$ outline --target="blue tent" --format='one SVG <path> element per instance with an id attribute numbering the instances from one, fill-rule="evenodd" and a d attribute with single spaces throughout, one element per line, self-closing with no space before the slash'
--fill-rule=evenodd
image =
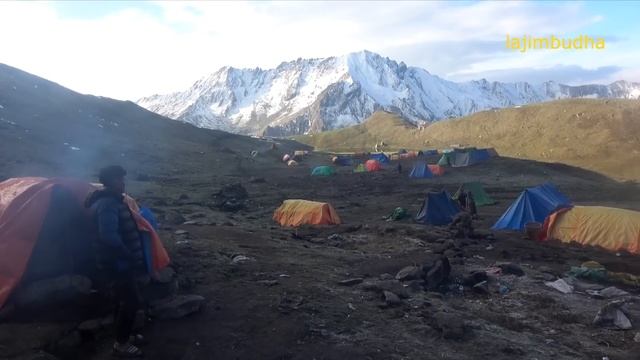
<path id="1" fill-rule="evenodd" d="M 563 207 L 570 206 L 570 200 L 563 194 L 551 183 L 545 183 L 545 184 L 530 188 L 525 189 L 493 226 L 492 229 L 496 230 L 500 229 L 517 230 L 523 230 L 526 223 L 533 222 L 543 223 L 546 217 L 559 208 Z"/>
<path id="2" fill-rule="evenodd" d="M 383 153 L 372 153 L 370 157 L 370 159 L 375 160 L 383 164 L 385 163 L 389 163 L 390 161 L 389 157 L 387 156 Z"/>
<path id="3" fill-rule="evenodd" d="M 433 176 L 432 172 L 431 172 L 426 164 L 427 163 L 416 163 L 411 171 L 409 175 L 410 178 L 432 178 Z"/>
<path id="4" fill-rule="evenodd" d="M 420 223 L 435 225 L 446 225 L 452 222 L 453 218 L 459 211 L 458 205 L 453 201 L 447 192 L 443 190 L 440 192 L 429 192 L 426 197 L 422 206 L 416 217 L 416 221 Z"/>
<path id="5" fill-rule="evenodd" d="M 352 158 L 345 156 L 337 156 L 334 162 L 334 164 L 341 166 L 351 166 L 353 165 L 353 161 Z"/>
<path id="6" fill-rule="evenodd" d="M 424 149 L 426 150 L 422 150 L 423 155 L 427 156 L 432 155 L 438 155 L 438 150 L 436 149 Z"/>

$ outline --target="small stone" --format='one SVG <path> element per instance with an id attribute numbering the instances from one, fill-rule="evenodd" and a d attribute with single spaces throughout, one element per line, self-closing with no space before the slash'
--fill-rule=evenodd
<path id="1" fill-rule="evenodd" d="M 441 244 L 437 246 L 433 249 L 433 252 L 437 254 L 441 254 L 450 249 L 454 249 L 457 248 L 455 241 L 451 239 L 447 239 Z"/>
<path id="2" fill-rule="evenodd" d="M 57 342 L 57 348 L 65 352 L 75 349 L 82 344 L 82 337 L 78 331 L 73 331 Z"/>
<path id="3" fill-rule="evenodd" d="M 634 337 L 634 342 L 639 343 L 640 343 L 640 332 L 637 332 Z"/>
<path id="4" fill-rule="evenodd" d="M 362 278 L 349 278 L 351 279 L 347 279 L 339 281 L 338 284 L 344 286 L 350 286 L 358 284 L 363 282 L 364 279 Z"/>
<path id="5" fill-rule="evenodd" d="M 505 263 L 497 265 L 502 269 L 502 270 L 504 274 L 510 274 L 518 276 L 522 276 L 526 274 L 525 273 L 519 265 L 512 263 Z"/>
<path id="6" fill-rule="evenodd" d="M 185 221 L 182 225 L 194 225 L 198 224 L 198 221 L 194 220 L 187 220 L 189 221 Z"/>
<path id="7" fill-rule="evenodd" d="M 248 262 L 253 260 L 252 258 L 242 255 L 237 255 L 235 256 L 234 256 L 231 262 L 234 265 L 243 263 Z"/>
<path id="8" fill-rule="evenodd" d="M 394 278 L 391 274 L 385 273 L 384 273 L 379 276 L 380 281 L 381 280 L 393 280 Z"/>
<path id="9" fill-rule="evenodd" d="M 402 281 L 408 280 L 412 280 L 420 278 L 422 274 L 422 269 L 416 266 L 408 266 L 402 269 L 396 274 L 395 279 Z"/>
<path id="10" fill-rule="evenodd" d="M 276 280 L 259 280 L 261 281 L 257 281 L 257 283 L 267 286 L 271 287 L 272 286 L 278 285 L 280 283 Z"/>
<path id="11" fill-rule="evenodd" d="M 464 323 L 463 319 L 459 316 L 455 314 L 440 311 L 434 315 L 438 326 L 442 332 L 443 338 L 446 339 L 457 340 L 461 339 L 464 335 L 465 330 Z"/>
<path id="12" fill-rule="evenodd" d="M 472 287 L 472 290 L 476 293 L 482 295 L 487 295 L 489 294 L 489 290 L 487 281 L 483 281 L 476 284 Z"/>
<path id="13" fill-rule="evenodd" d="M 184 230 L 177 230 L 173 233 L 176 235 L 184 235 L 188 234 L 188 231 Z"/>
<path id="14" fill-rule="evenodd" d="M 78 329 L 81 333 L 85 333 L 94 334 L 100 330 L 101 330 L 102 326 L 102 319 L 98 318 L 99 319 L 93 319 L 87 320 L 83 322 L 78 325 Z"/>
<path id="15" fill-rule="evenodd" d="M 384 290 L 383 293 L 386 305 L 391 306 L 396 306 L 401 304 L 402 302 L 399 296 L 392 292 Z"/>
<path id="16" fill-rule="evenodd" d="M 381 280 L 377 281 L 371 281 L 363 283 L 362 286 L 365 290 L 379 292 L 388 291 L 392 292 L 402 298 L 408 298 L 409 296 L 407 291 L 399 281 L 395 280 Z"/>
<path id="17" fill-rule="evenodd" d="M 200 310 L 204 302 L 204 297 L 197 295 L 181 295 L 173 298 L 163 300 L 153 303 L 150 310 L 150 315 L 160 319 L 178 319 Z"/>
<path id="18" fill-rule="evenodd" d="M 181 214 L 175 211 L 168 211 L 165 215 L 164 217 L 166 222 L 170 224 L 176 225 L 184 223 L 186 220 Z"/>

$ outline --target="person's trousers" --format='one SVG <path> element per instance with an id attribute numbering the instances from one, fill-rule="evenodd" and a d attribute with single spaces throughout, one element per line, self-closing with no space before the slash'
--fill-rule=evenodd
<path id="1" fill-rule="evenodd" d="M 128 341 L 132 332 L 136 316 L 136 314 L 140 307 L 140 297 L 137 285 L 133 276 L 127 276 L 118 276 L 114 285 L 114 291 L 117 303 L 115 318 L 116 341 L 122 344 Z"/>

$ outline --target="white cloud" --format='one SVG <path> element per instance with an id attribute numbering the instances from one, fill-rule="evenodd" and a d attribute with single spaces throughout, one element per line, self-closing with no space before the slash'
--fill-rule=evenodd
<path id="1" fill-rule="evenodd" d="M 482 2 L 469 4 L 426 2 L 189 2 L 160 1 L 154 4 L 160 8 L 161 17 L 134 7 L 89 20 L 66 17 L 56 12 L 52 4 L 38 2 L 0 3 L 0 61 L 58 82 L 80 92 L 133 100 L 146 95 L 183 89 L 199 78 L 225 65 L 240 67 L 272 67 L 281 62 L 301 57 L 325 57 L 366 49 L 419 66 L 446 77 L 461 78 L 465 75 L 531 66 L 544 68 L 561 64 L 596 68 L 609 65 L 632 66 L 638 57 L 621 48 L 608 51 L 607 57 L 575 54 L 529 53 L 525 55 L 508 53 L 502 46 L 506 32 L 514 35 L 575 32 L 603 20 L 600 16 L 587 13 L 580 3 L 544 5 L 520 2 Z M 638 74 L 637 70 L 627 70 L 624 74 Z"/>

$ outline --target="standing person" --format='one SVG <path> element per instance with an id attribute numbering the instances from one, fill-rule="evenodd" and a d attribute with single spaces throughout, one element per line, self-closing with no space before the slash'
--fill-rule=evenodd
<path id="1" fill-rule="evenodd" d="M 142 351 L 133 343 L 142 340 L 142 335 L 131 336 L 137 311 L 141 306 L 139 291 L 135 278 L 146 273 L 141 237 L 134 217 L 130 209 L 124 200 L 125 180 L 126 171 L 121 166 L 110 166 L 100 170 L 99 180 L 104 186 L 104 190 L 98 190 L 89 195 L 84 206 L 91 208 L 94 220 L 98 230 L 98 239 L 96 244 L 98 267 L 113 286 L 116 304 L 115 324 L 116 340 L 113 346 L 113 354 L 120 357 L 134 358 L 143 356 Z"/>
<path id="2" fill-rule="evenodd" d="M 468 192 L 467 193 L 467 205 L 468 211 L 473 218 L 477 218 L 477 210 L 475 201 L 472 193 L 470 191 Z"/>
<path id="3" fill-rule="evenodd" d="M 467 211 L 468 207 L 468 205 L 467 192 L 461 190 L 458 197 L 458 203 L 462 211 Z"/>

